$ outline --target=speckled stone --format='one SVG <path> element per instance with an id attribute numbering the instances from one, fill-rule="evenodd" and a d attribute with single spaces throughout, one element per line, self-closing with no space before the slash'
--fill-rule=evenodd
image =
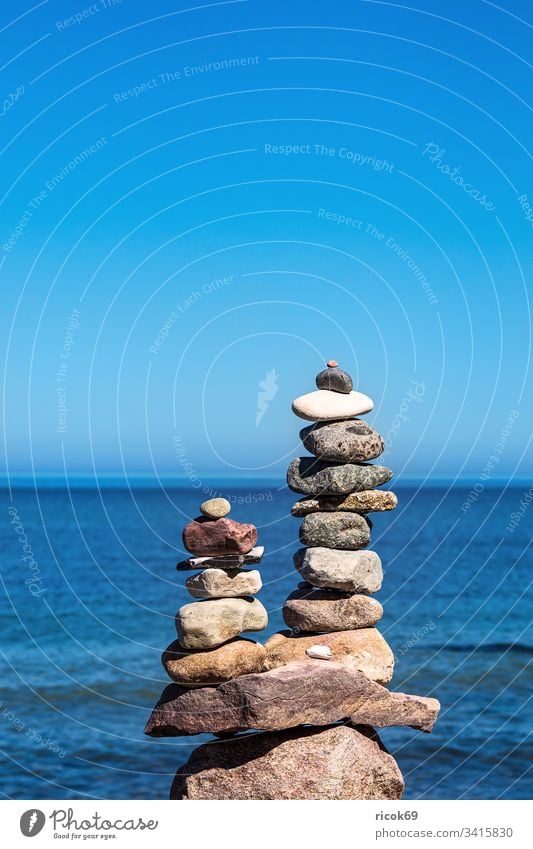
<path id="1" fill-rule="evenodd" d="M 300 437 L 306 449 L 321 460 L 345 463 L 355 463 L 375 459 L 384 451 L 384 442 L 381 436 L 369 425 L 363 421 L 357 419 L 323 424 L 316 424 L 300 430 Z"/>
<path id="2" fill-rule="evenodd" d="M 311 457 L 301 457 L 293 460 L 288 468 L 287 477 L 288 486 L 291 490 L 312 496 L 343 495 L 356 491 L 368 490 L 387 482 L 392 478 L 393 474 L 389 468 L 375 464 L 340 464 L 330 463 Z"/>
<path id="3" fill-rule="evenodd" d="M 314 499 L 302 499 L 294 504 L 291 509 L 291 514 L 295 517 L 302 517 L 311 513 L 344 511 L 365 514 L 369 512 L 393 510 L 397 505 L 398 499 L 392 491 L 366 490 L 360 492 L 352 493 L 346 496 L 332 496 Z"/>
<path id="4" fill-rule="evenodd" d="M 227 499 L 220 497 L 212 498 L 205 501 L 200 505 L 200 510 L 203 515 L 209 518 L 215 519 L 222 518 L 230 513 L 231 509 L 230 503 Z"/>
<path id="5" fill-rule="evenodd" d="M 363 548 L 369 544 L 371 527 L 368 519 L 363 515 L 355 513 L 341 512 L 327 512 L 323 513 L 315 513 L 305 516 L 300 527 L 299 535 L 302 543 L 309 546 L 346 550 L 354 550 Z"/>

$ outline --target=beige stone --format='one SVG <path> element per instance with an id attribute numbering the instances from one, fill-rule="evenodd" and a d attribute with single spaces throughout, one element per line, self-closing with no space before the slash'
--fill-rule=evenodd
<path id="1" fill-rule="evenodd" d="M 176 614 L 176 627 L 180 644 L 186 649 L 203 649 L 215 647 L 237 636 L 242 632 L 263 630 L 268 622 L 267 611 L 257 599 L 245 598 L 226 598 L 222 599 L 213 599 L 185 604 Z"/>
<path id="2" fill-rule="evenodd" d="M 305 636 L 301 635 L 293 635 L 288 631 L 277 632 L 265 644 L 267 669 L 272 669 L 296 661 L 307 660 L 306 650 L 317 645 L 327 645 L 332 652 L 333 660 L 348 668 L 358 670 L 371 680 L 381 684 L 386 684 L 393 678 L 394 656 L 387 642 L 376 628 L 365 628 L 355 630 L 335 632 L 325 634 Z"/>

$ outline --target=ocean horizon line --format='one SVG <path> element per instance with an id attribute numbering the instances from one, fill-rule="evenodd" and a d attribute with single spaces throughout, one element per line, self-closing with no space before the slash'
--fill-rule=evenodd
<path id="1" fill-rule="evenodd" d="M 203 475 L 200 486 L 196 485 L 187 478 L 178 476 L 168 475 L 157 476 L 148 474 L 138 473 L 130 475 L 122 475 L 115 473 L 105 473 L 100 475 L 76 474 L 67 477 L 54 473 L 35 475 L 27 474 L 17 474 L 10 476 L 0 476 L 0 487 L 5 489 L 38 487 L 47 488 L 115 488 L 119 489 L 138 488 L 158 488 L 162 486 L 194 490 L 207 494 L 218 486 L 239 488 L 243 486 L 260 489 L 263 484 L 286 486 L 286 478 L 281 475 L 243 476 Z M 519 475 L 513 477 L 499 476 L 484 480 L 478 475 L 451 476 L 441 475 L 428 476 L 418 475 L 404 475 L 390 482 L 395 487 L 419 485 L 430 486 L 441 486 L 452 485 L 464 487 L 481 485 L 485 488 L 509 486 L 517 487 L 531 483 L 531 476 Z"/>

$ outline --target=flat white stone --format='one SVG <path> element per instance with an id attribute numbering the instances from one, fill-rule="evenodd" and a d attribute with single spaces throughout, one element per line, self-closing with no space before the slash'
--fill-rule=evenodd
<path id="1" fill-rule="evenodd" d="M 328 390 L 317 390 L 296 398 L 292 404 L 292 411 L 301 418 L 312 421 L 330 421 L 348 419 L 371 411 L 374 405 L 372 399 L 362 393 L 353 391 L 348 394 L 344 394 Z"/>
<path id="2" fill-rule="evenodd" d="M 329 660 L 332 659 L 333 655 L 331 650 L 328 646 L 320 645 L 314 645 L 306 649 L 306 653 L 309 657 L 313 658 Z"/>
<path id="3" fill-rule="evenodd" d="M 249 552 L 245 554 L 241 554 L 229 555 L 225 554 L 217 557 L 203 557 L 189 558 L 187 562 L 194 568 L 205 566 L 208 564 L 229 566 L 233 565 L 237 567 L 241 565 L 259 563 L 264 555 L 264 546 L 256 546 Z"/>

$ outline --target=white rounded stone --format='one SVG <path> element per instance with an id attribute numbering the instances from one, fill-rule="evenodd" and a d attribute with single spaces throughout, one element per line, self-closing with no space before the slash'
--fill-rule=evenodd
<path id="1" fill-rule="evenodd" d="M 353 391 L 348 394 L 344 394 L 328 390 L 317 390 L 296 398 L 292 404 L 292 410 L 298 417 L 311 421 L 330 421 L 348 419 L 369 412 L 373 409 L 373 401 L 367 396 L 362 393 Z"/>

